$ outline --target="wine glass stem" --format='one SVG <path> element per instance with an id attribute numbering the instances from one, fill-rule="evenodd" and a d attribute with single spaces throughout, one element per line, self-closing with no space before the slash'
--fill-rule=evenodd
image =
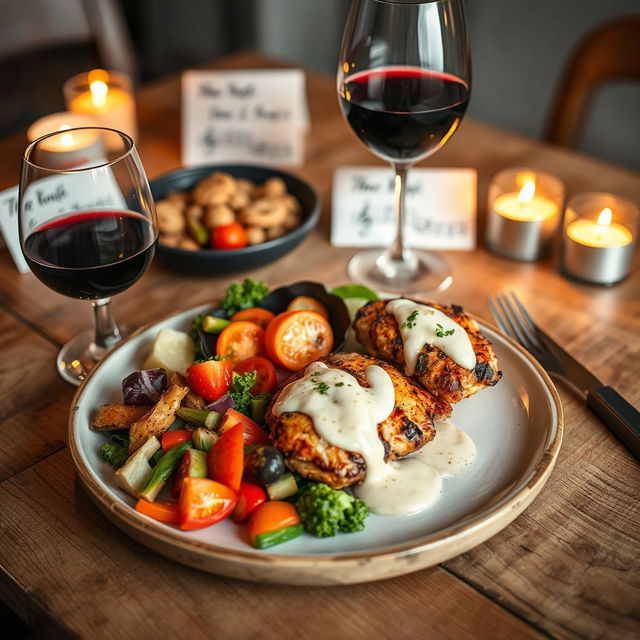
<path id="1" fill-rule="evenodd" d="M 121 340 L 121 335 L 120 331 L 115 321 L 111 310 L 110 299 L 109 297 L 92 301 L 92 305 L 94 314 L 94 325 L 95 333 L 94 342 L 90 348 L 91 357 L 96 361 L 100 359 L 106 350 Z"/>
<path id="2" fill-rule="evenodd" d="M 394 179 L 395 191 L 394 209 L 395 211 L 395 223 L 396 227 L 394 240 L 391 246 L 388 250 L 388 258 L 393 262 L 405 263 L 408 262 L 404 240 L 405 214 L 405 201 L 406 181 L 409 165 L 403 164 L 394 164 L 393 167 L 395 175 Z"/>

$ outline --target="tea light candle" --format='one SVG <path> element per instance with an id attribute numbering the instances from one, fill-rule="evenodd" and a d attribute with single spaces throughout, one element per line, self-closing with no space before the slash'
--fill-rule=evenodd
<path id="1" fill-rule="evenodd" d="M 47 134 L 59 131 L 70 130 L 69 133 L 44 140 L 39 148 L 40 157 L 37 159 L 50 168 L 69 169 L 102 159 L 105 155 L 101 137 L 95 130 L 83 129 L 81 127 L 94 127 L 98 125 L 91 117 L 67 112 L 59 112 L 42 117 L 32 124 L 27 131 L 27 137 L 30 143 Z"/>
<path id="2" fill-rule="evenodd" d="M 518 260 L 528 261 L 539 259 L 547 253 L 559 221 L 559 216 L 564 195 L 563 184 L 555 177 L 529 169 L 511 169 L 499 173 L 492 182 L 489 193 L 487 232 L 486 238 L 489 248 L 502 256 Z"/>
<path id="3" fill-rule="evenodd" d="M 566 208 L 562 268 L 569 275 L 582 280 L 598 284 L 613 284 L 623 279 L 629 274 L 635 246 L 637 240 L 638 210 L 634 204 L 621 198 L 605 193 L 588 193 L 573 197 Z"/>
<path id="4" fill-rule="evenodd" d="M 89 72 L 76 75 L 66 82 L 64 86 L 64 91 L 67 107 L 71 112 L 86 114 L 95 118 L 101 126 L 118 130 L 126 133 L 135 140 L 137 136 L 137 125 L 135 107 L 130 78 L 123 73 L 98 69 Z M 107 140 L 107 148 L 111 146 Z"/>

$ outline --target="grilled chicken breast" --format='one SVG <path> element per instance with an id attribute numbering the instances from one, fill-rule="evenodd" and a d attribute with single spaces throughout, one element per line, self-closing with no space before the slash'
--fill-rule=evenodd
<path id="1" fill-rule="evenodd" d="M 357 353 L 335 353 L 319 360 L 329 367 L 343 370 L 354 376 L 361 386 L 369 387 L 364 370 L 370 365 L 377 365 L 383 368 L 391 378 L 395 392 L 395 405 L 391 414 L 378 425 L 378 435 L 385 449 L 385 460 L 390 461 L 412 453 L 434 438 L 435 432 L 433 419 L 449 417 L 451 410 L 449 403 L 435 397 L 418 386 L 387 363 Z M 335 488 L 342 488 L 361 482 L 365 477 L 366 465 L 362 457 L 357 453 L 334 446 L 319 435 L 310 417 L 300 412 L 287 412 L 277 416 L 271 411 L 282 389 L 274 394 L 266 414 L 266 423 L 270 430 L 272 442 L 283 454 L 289 467 L 304 477 L 327 484 Z M 305 371 L 299 371 L 288 380 L 287 384 L 303 377 Z"/>
<path id="2" fill-rule="evenodd" d="M 471 370 L 461 367 L 442 351 L 433 345 L 425 344 L 418 356 L 415 371 L 411 378 L 422 387 L 436 396 L 451 403 L 455 403 L 478 392 L 486 387 L 495 385 L 502 376 L 491 344 L 481 332 L 477 323 L 463 312 L 462 307 L 456 305 L 445 306 L 434 303 L 422 303 L 415 301 L 419 304 L 426 304 L 444 313 L 450 317 L 466 331 L 470 339 L 476 358 L 475 368 Z M 371 301 L 362 307 L 357 313 L 354 323 L 356 338 L 364 347 L 368 354 L 391 363 L 401 371 L 405 371 L 405 358 L 403 341 L 399 327 L 394 315 L 386 310 L 387 300 Z"/>

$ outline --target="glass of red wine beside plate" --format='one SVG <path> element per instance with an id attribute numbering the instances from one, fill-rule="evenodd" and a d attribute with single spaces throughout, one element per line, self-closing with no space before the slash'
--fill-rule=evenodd
<path id="1" fill-rule="evenodd" d="M 410 167 L 430 156 L 443 147 L 457 129 L 465 113 L 470 95 L 471 63 L 462 0 L 353 0 L 343 36 L 337 79 L 338 97 L 343 114 L 357 137 L 371 152 L 390 163 L 395 175 L 395 234 L 391 246 L 385 250 L 367 250 L 355 254 L 348 265 L 351 278 L 381 291 L 391 293 L 425 292 L 445 289 L 452 281 L 450 269 L 445 259 L 436 253 L 408 249 L 405 237 L 405 197 L 407 174 Z"/>
<path id="2" fill-rule="evenodd" d="M 113 317 L 110 302 L 111 297 L 127 289 L 141 277 L 153 258 L 158 234 L 154 203 L 143 167 L 132 139 L 121 131 L 92 127 L 59 131 L 40 137 L 28 146 L 23 156 L 19 189 L 19 231 L 22 251 L 33 274 L 50 289 L 71 298 L 91 301 L 94 317 L 94 329 L 80 333 L 63 346 L 57 357 L 58 370 L 63 379 L 78 385 L 107 349 L 121 340 L 121 332 Z M 61 162 L 55 151 L 73 145 L 73 139 L 90 134 L 103 141 L 104 153 L 97 157 L 74 161 L 70 167 Z"/>

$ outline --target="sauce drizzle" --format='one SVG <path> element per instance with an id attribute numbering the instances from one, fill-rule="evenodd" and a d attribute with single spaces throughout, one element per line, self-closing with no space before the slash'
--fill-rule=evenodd
<path id="1" fill-rule="evenodd" d="M 415 371 L 418 356 L 425 344 L 433 345 L 442 351 L 460 366 L 468 370 L 473 370 L 477 362 L 471 341 L 465 329 L 443 312 L 429 306 L 416 303 L 410 300 L 401 298 L 389 302 L 386 306 L 386 310 L 393 314 L 398 324 L 403 341 L 406 367 L 405 372 L 407 376 L 412 376 Z"/>

